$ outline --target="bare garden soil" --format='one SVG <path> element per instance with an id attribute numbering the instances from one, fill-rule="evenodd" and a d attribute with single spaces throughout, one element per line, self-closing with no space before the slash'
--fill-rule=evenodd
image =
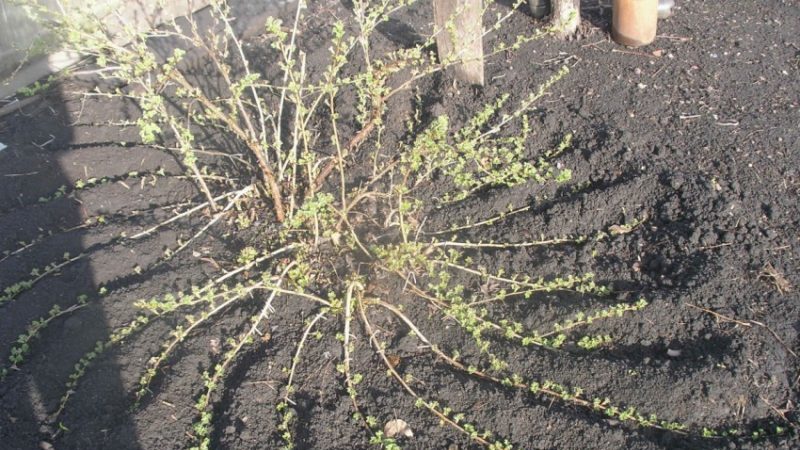
<path id="1" fill-rule="evenodd" d="M 526 449 L 657 449 L 800 448 L 795 429 L 799 389 L 800 271 L 800 7 L 795 1 L 681 0 L 673 18 L 659 22 L 659 38 L 646 48 L 626 49 L 609 40 L 610 9 L 594 1 L 583 1 L 584 22 L 575 40 L 545 38 L 489 60 L 484 88 L 458 85 L 449 73 L 436 74 L 390 103 L 382 143 L 388 153 L 407 137 L 404 123 L 419 104 L 423 123 L 442 113 L 461 123 L 498 95 L 524 98 L 564 64 L 572 69 L 532 110 L 531 152 L 554 147 L 566 132 L 574 132 L 573 145 L 557 162 L 574 173 L 568 184 L 531 184 L 482 192 L 478 198 L 429 211 L 427 230 L 486 219 L 513 206 L 531 208 L 488 227 L 464 232 L 462 239 L 519 241 L 568 235 L 592 235 L 626 223 L 615 235 L 581 244 L 498 251 L 484 256 L 484 265 L 544 277 L 591 272 L 615 289 L 611 300 L 552 294 L 531 301 L 513 300 L 503 307 L 531 328 L 582 308 L 646 298 L 651 304 L 641 311 L 590 326 L 590 333 L 612 335 L 614 342 L 590 353 L 569 342 L 559 352 L 505 345 L 500 351 L 518 373 L 549 379 L 697 429 L 739 428 L 744 436 L 712 439 L 621 423 L 596 412 L 483 381 L 439 363 L 402 329 L 386 331 L 391 353 L 399 357 L 399 369 L 415 376 L 416 389 L 466 415 L 470 422 Z M 26 359 L 0 382 L 0 449 L 178 449 L 188 446 L 197 411 L 192 407 L 203 386 L 200 374 L 217 361 L 216 342 L 239 332 L 257 305 L 244 303 L 193 335 L 161 371 L 144 403 L 133 408 L 132 394 L 148 362 L 180 321 L 178 316 L 155 321 L 96 359 L 78 384 L 61 416 L 53 420 L 69 376 L 80 358 L 138 315 L 134 301 L 188 289 L 233 268 L 240 248 L 264 241 L 276 229 L 269 208 L 252 210 L 253 226 L 239 233 L 229 216 L 175 257 L 165 260 L 165 253 L 208 223 L 208 215 L 196 214 L 139 240 L 130 237 L 204 199 L 170 152 L 142 145 L 136 127 L 110 124 L 137 118 L 138 108 L 118 100 L 82 95 L 93 85 L 92 75 L 79 73 L 64 79 L 0 121 L 0 199 L 0 289 L 33 278 L 32 270 L 74 259 L 0 307 L 0 367 L 6 367 L 16 338 L 55 305 L 67 308 L 85 294 L 86 306 L 55 318 L 31 343 Z M 278 449 L 283 444 L 276 430 L 280 417 L 275 410 L 309 305 L 284 301 L 271 321 L 270 335 L 239 356 L 215 402 L 213 449 Z M 342 346 L 330 335 L 308 346 L 297 375 L 295 444 L 302 449 L 368 449 L 369 434 L 352 420 L 352 407 L 337 369 Z M 407 449 L 468 449 L 476 445 L 420 408 L 390 377 L 361 333 L 352 362 L 365 379 L 359 386 L 364 406 L 383 423 L 396 417 L 407 421 L 415 435 L 400 442 Z M 346 4 L 326 0 L 311 3 L 301 34 L 311 73 L 324 65 L 331 22 L 351 14 Z M 380 26 L 373 52 L 417 44 L 431 24 L 430 3 L 422 1 Z M 408 302 L 407 312 L 440 346 L 474 352 L 456 324 L 437 320 L 425 306 Z M 269 69 L 269 49 L 257 33 L 259 15 L 251 14 L 247 48 L 255 62 Z M 490 42 L 513 39 L 538 24 L 523 8 Z M 229 157 L 201 156 L 219 172 L 248 179 Z M 387 284 L 381 294 L 401 301 L 402 284 Z M 354 112 L 354 99 L 344 98 L 341 114 Z M 372 163 L 352 167 L 353 181 Z M 76 180 L 100 180 L 77 190 Z M 423 195 L 442 194 L 434 184 Z M 507 10 L 504 1 L 489 12 Z"/>

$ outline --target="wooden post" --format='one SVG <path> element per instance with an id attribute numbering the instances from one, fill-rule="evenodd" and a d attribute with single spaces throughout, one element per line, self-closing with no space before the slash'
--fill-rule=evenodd
<path id="1" fill-rule="evenodd" d="M 565 38 L 575 34 L 579 25 L 581 20 L 580 15 L 580 0 L 553 0 L 552 5 L 552 25 L 560 29 L 556 36 Z"/>
<path id="2" fill-rule="evenodd" d="M 434 22 L 436 30 L 442 30 L 437 35 L 437 48 L 440 61 L 445 60 L 453 54 L 460 62 L 455 65 L 455 72 L 457 79 L 472 84 L 484 85 L 483 51 L 482 38 L 483 33 L 482 20 L 482 0 L 433 0 Z"/>

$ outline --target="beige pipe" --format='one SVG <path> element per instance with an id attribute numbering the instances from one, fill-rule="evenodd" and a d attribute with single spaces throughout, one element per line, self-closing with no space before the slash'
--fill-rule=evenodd
<path id="1" fill-rule="evenodd" d="M 658 0 L 613 0 L 612 7 L 612 37 L 617 43 L 632 47 L 637 47 L 649 44 L 655 39 L 657 27 L 658 11 Z"/>

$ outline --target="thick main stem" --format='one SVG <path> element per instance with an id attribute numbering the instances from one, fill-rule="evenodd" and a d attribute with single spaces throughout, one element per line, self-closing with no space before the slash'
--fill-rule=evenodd
<path id="1" fill-rule="evenodd" d="M 244 131 L 234 119 L 220 110 L 220 108 L 203 95 L 198 95 L 197 99 L 214 117 L 220 120 L 232 130 L 247 146 L 256 158 L 257 163 L 270 191 L 274 203 L 277 220 L 282 223 L 285 219 L 285 214 L 280 187 L 274 174 L 270 168 L 262 152 L 261 145 Z M 194 92 L 196 89 L 187 81 L 183 75 L 173 72 L 176 76 L 172 77 L 181 87 L 189 92 Z"/>

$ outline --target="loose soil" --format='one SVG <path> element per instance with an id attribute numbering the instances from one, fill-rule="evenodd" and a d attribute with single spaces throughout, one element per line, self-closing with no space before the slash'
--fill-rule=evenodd
<path id="1" fill-rule="evenodd" d="M 583 1 L 584 23 L 577 40 L 543 39 L 489 60 L 484 89 L 457 85 L 449 74 L 437 74 L 391 103 L 383 147 L 406 139 L 404 123 L 420 94 L 423 122 L 444 113 L 458 124 L 503 92 L 520 100 L 564 64 L 572 70 L 532 111 L 531 155 L 553 147 L 566 132 L 574 132 L 573 147 L 557 162 L 574 173 L 567 185 L 527 185 L 484 192 L 477 198 L 430 212 L 426 228 L 433 230 L 489 217 L 510 207 L 532 206 L 529 211 L 463 234 L 462 239 L 516 241 L 567 235 L 592 235 L 613 225 L 643 222 L 629 232 L 582 244 L 485 253 L 481 264 L 543 277 L 590 272 L 615 288 L 612 300 L 551 294 L 532 302 L 514 301 L 504 306 L 516 319 L 533 328 L 580 309 L 645 297 L 651 304 L 641 312 L 593 325 L 586 332 L 614 336 L 614 344 L 590 353 L 569 344 L 558 352 L 504 346 L 499 351 L 518 373 L 550 379 L 690 427 L 733 427 L 751 432 L 797 421 L 799 354 L 800 156 L 800 7 L 794 1 L 679 1 L 675 16 L 659 23 L 659 37 L 651 46 L 628 50 L 609 41 L 610 9 L 592 1 Z M 80 294 L 88 295 L 88 306 L 54 320 L 32 344 L 24 362 L 0 383 L 0 449 L 96 449 L 179 449 L 188 445 L 203 373 L 217 359 L 212 342 L 240 332 L 254 305 L 244 305 L 190 337 L 161 371 L 146 402 L 132 409 L 132 395 L 150 357 L 157 353 L 179 317 L 154 322 L 91 364 L 57 423 L 52 418 L 74 365 L 84 354 L 138 314 L 134 301 L 190 288 L 235 266 L 237 252 L 274 227 L 270 214 L 257 211 L 254 227 L 238 234 L 230 223 L 222 223 L 173 259 L 163 260 L 164 253 L 209 221 L 199 214 L 137 241 L 127 237 L 204 200 L 171 153 L 141 145 L 136 129 L 106 123 L 136 119 L 137 107 L 115 100 L 81 95 L 92 84 L 88 75 L 65 79 L 21 109 L 0 119 L 0 141 L 9 146 L 0 153 L 0 289 L 31 277 L 31 270 L 81 254 L 85 255 L 0 307 L 0 357 L 5 368 L 12 345 L 32 320 L 45 316 L 54 305 L 69 308 Z M 414 374 L 418 389 L 522 449 L 799 448 L 795 434 L 763 439 L 706 439 L 623 424 L 594 412 L 492 384 L 453 370 L 430 356 L 400 325 L 383 318 L 392 353 L 400 356 L 400 370 Z M 256 345 L 239 357 L 216 402 L 213 449 L 269 449 L 281 447 L 275 404 L 281 399 L 285 373 L 311 305 L 287 302 L 276 309 L 269 342 Z M 336 368 L 342 347 L 331 335 L 309 346 L 296 378 L 297 448 L 331 449 L 368 448 L 368 434 L 350 419 L 353 411 Z M 360 393 L 366 409 L 383 423 L 397 417 L 408 422 L 415 435 L 400 442 L 408 449 L 464 449 L 476 446 L 423 410 L 390 378 L 362 334 L 356 345 L 354 365 L 364 376 Z M 431 25 L 430 4 L 424 1 L 382 24 L 373 49 L 377 52 L 415 44 Z M 328 0 L 313 3 L 301 32 L 311 71 L 318 69 L 327 56 L 326 33 L 334 17 L 349 18 L 347 6 Z M 471 350 L 455 323 L 442 322 L 422 305 L 407 300 L 408 313 L 442 348 Z M 528 31 L 537 23 L 523 10 L 490 43 Z M 248 52 L 267 63 L 269 52 L 258 36 L 249 36 Z M 214 166 L 240 177 L 234 162 L 221 157 Z M 107 182 L 73 190 L 76 179 L 107 178 Z M 385 294 L 402 298 L 401 286 L 387 285 Z M 344 98 L 343 115 L 354 111 Z M 336 328 L 330 319 L 322 331 Z"/>

